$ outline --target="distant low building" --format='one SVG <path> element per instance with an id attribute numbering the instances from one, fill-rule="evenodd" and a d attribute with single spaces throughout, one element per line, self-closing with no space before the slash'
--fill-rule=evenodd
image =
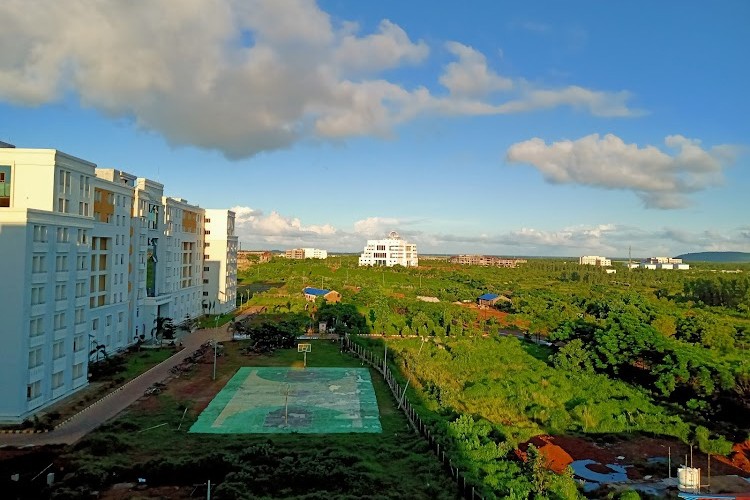
<path id="1" fill-rule="evenodd" d="M 611 266 L 611 260 L 605 257 L 597 256 L 583 256 L 579 258 L 579 265 L 592 265 L 602 267 L 607 267 Z"/>
<path id="2" fill-rule="evenodd" d="M 327 251 L 325 250 L 313 248 L 294 248 L 296 249 L 286 250 L 285 257 L 291 259 L 327 259 Z"/>
<path id="3" fill-rule="evenodd" d="M 391 267 L 396 265 L 400 265 L 404 267 L 418 267 L 418 260 L 416 244 L 409 243 L 402 239 L 397 232 L 391 231 L 386 239 L 376 240 L 368 240 L 366 245 L 359 259 L 359 266 L 382 266 Z"/>
<path id="4" fill-rule="evenodd" d="M 512 259 L 501 257 L 482 255 L 457 255 L 449 258 L 449 262 L 454 264 L 469 265 L 502 267 L 509 268 L 514 268 L 519 264 L 525 263 L 528 261 L 524 259 Z"/>
<path id="5" fill-rule="evenodd" d="M 420 301 L 432 303 L 438 303 L 440 302 L 439 298 L 431 296 L 417 296 L 416 299 Z"/>
<path id="6" fill-rule="evenodd" d="M 318 297 L 322 297 L 324 299 L 329 302 L 336 303 L 340 302 L 341 298 L 340 293 L 334 290 L 321 289 L 317 288 L 309 287 L 303 288 L 303 293 L 307 301 L 314 302 Z"/>
<path id="7" fill-rule="evenodd" d="M 642 262 L 652 264 L 682 264 L 683 262 L 682 258 L 660 257 L 650 257 L 643 260 Z"/>

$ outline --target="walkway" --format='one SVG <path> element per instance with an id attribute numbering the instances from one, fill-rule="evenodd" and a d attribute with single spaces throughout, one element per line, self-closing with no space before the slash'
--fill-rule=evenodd
<path id="1" fill-rule="evenodd" d="M 73 417 L 69 422 L 50 432 L 30 434 L 0 434 L 0 446 L 12 446 L 16 447 L 58 444 L 73 444 L 105 422 L 113 418 L 139 399 L 149 387 L 155 383 L 164 381 L 170 374 L 171 368 L 178 365 L 204 343 L 212 339 L 223 341 L 232 339 L 225 325 L 216 329 L 212 328 L 195 331 L 182 337 L 184 348 L 168 359 L 152 368 L 116 391 L 88 407 Z"/>

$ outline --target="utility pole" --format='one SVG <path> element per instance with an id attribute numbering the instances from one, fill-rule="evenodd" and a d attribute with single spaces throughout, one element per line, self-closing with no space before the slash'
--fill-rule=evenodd
<path id="1" fill-rule="evenodd" d="M 214 341 L 214 352 L 213 371 L 213 375 L 212 380 L 215 380 L 216 378 L 217 355 L 217 350 L 218 342 L 215 338 Z"/>

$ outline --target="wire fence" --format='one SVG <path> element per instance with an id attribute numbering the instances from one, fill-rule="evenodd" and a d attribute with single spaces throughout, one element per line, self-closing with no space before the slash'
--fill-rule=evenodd
<path id="1" fill-rule="evenodd" d="M 426 440 L 429 446 L 457 484 L 458 492 L 463 498 L 473 500 L 477 499 L 484 500 L 475 485 L 471 484 L 446 452 L 445 447 L 441 446 L 435 435 L 434 430 L 422 420 L 409 401 L 400 385 L 387 365 L 384 358 L 377 355 L 368 349 L 354 342 L 347 336 L 345 342 L 345 347 L 374 368 L 381 374 L 388 385 L 399 407 L 404 413 L 411 426 Z"/>

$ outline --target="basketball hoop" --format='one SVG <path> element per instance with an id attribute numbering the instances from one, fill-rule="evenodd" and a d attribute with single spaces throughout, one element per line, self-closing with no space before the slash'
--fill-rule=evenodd
<path id="1" fill-rule="evenodd" d="M 303 352 L 304 354 L 303 367 L 306 368 L 306 356 L 308 352 L 311 352 L 311 344 L 309 343 L 302 343 L 298 344 L 298 352 Z"/>

